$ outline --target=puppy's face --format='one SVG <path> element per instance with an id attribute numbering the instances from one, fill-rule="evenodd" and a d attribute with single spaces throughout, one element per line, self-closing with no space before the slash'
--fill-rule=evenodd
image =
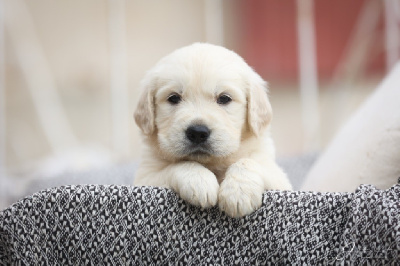
<path id="1" fill-rule="evenodd" d="M 187 74 L 177 70 L 173 70 L 179 77 L 171 81 L 165 80 L 155 94 L 155 122 L 158 132 L 158 139 L 161 150 L 170 156 L 177 158 L 184 158 L 201 161 L 213 157 L 224 157 L 234 152 L 238 149 L 241 137 L 246 121 L 246 97 L 244 92 L 237 83 L 231 78 L 224 76 L 224 71 L 210 66 L 199 70 L 200 66 L 192 66 L 194 69 L 188 69 Z"/>
<path id="2" fill-rule="evenodd" d="M 206 162 L 216 158 L 226 157 L 238 151 L 243 135 L 250 133 L 258 136 L 271 120 L 271 110 L 268 100 L 264 81 L 236 54 L 224 48 L 207 44 L 195 44 L 190 46 L 179 49 L 163 59 L 148 73 L 142 84 L 145 90 L 135 113 L 135 120 L 145 135 L 156 135 L 158 147 L 163 156 L 175 160 L 185 159 Z"/>

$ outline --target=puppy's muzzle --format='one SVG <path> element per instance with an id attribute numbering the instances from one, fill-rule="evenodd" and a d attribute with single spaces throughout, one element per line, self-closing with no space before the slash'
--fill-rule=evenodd
<path id="1" fill-rule="evenodd" d="M 188 140 L 190 140 L 191 143 L 196 144 L 201 144 L 207 141 L 209 137 L 211 132 L 209 128 L 203 125 L 193 125 L 189 127 L 188 127 L 186 131 L 186 136 Z"/>

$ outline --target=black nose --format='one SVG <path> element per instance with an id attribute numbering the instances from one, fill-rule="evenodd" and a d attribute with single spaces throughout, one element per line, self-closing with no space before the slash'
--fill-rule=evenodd
<path id="1" fill-rule="evenodd" d="M 205 142 L 209 138 L 210 134 L 210 130 L 206 126 L 202 125 L 194 125 L 189 127 L 188 127 L 186 131 L 186 136 L 191 142 L 195 144 L 199 144 Z"/>

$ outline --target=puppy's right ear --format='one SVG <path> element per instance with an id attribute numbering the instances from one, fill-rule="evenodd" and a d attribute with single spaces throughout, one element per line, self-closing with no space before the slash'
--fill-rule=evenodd
<path id="1" fill-rule="evenodd" d="M 151 82 L 147 79 L 142 82 L 141 86 L 143 91 L 134 114 L 134 118 L 136 123 L 145 135 L 150 135 L 154 133 L 155 129 L 155 124 L 154 95 L 154 90 Z"/>

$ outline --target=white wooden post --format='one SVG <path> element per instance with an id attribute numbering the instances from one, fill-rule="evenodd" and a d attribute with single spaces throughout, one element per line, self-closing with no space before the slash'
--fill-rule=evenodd
<path id="1" fill-rule="evenodd" d="M 5 93 L 5 63 L 4 42 L 5 44 L 4 35 L 4 1 L 0 0 L 0 194 L 3 196 L 0 196 L 0 209 L 6 206 L 2 205 L 4 201 L 1 197 L 5 197 L 6 193 L 5 189 L 6 167 L 6 122 Z"/>
<path id="2" fill-rule="evenodd" d="M 298 48 L 300 80 L 300 87 L 303 125 L 304 131 L 304 149 L 307 151 L 314 151 L 318 149 L 320 144 L 319 105 L 318 78 L 316 57 L 315 36 L 314 13 L 314 9 L 313 0 L 297 0 L 297 21 L 298 43 Z"/>
<path id="3" fill-rule="evenodd" d="M 129 153 L 129 126 L 131 123 L 131 114 L 134 110 L 129 110 L 128 105 L 129 99 L 127 77 L 127 61 L 126 28 L 126 18 L 125 14 L 126 10 L 126 0 L 109 0 L 108 5 L 109 13 L 108 17 L 109 33 L 110 55 L 110 79 L 112 126 L 112 141 L 113 149 L 117 154 L 123 158 L 127 157 Z"/>
<path id="4" fill-rule="evenodd" d="M 207 42 L 218 45 L 224 45 L 224 34 L 223 11 L 223 0 L 205 0 L 205 10 L 204 14 L 205 26 L 205 38 Z"/>
<path id="5" fill-rule="evenodd" d="M 78 142 L 68 120 L 54 79 L 49 66 L 43 49 L 36 33 L 33 20 L 25 1 L 20 0 L 6 1 L 7 10 L 4 14 L 6 28 L 22 72 L 26 80 L 27 88 L 32 98 L 35 109 L 37 113 L 40 124 L 43 129 L 46 138 L 54 153 L 59 153 L 72 147 L 77 147 Z"/>
<path id="6" fill-rule="evenodd" d="M 389 72 L 400 58 L 400 51 L 399 53 L 400 47 L 400 2 L 393 0 L 384 0 L 385 10 L 385 33 L 386 59 L 387 71 Z"/>

